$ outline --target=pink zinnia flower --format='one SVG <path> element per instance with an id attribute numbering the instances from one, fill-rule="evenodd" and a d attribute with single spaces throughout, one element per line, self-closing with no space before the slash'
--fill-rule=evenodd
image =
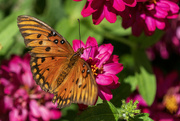
<path id="1" fill-rule="evenodd" d="M 5 62 L 1 65 L 0 72 L 0 104 L 1 108 L 0 113 L 0 120 L 8 120 L 13 121 L 22 120 L 20 121 L 29 120 L 34 121 L 43 120 L 58 119 L 61 117 L 61 113 L 51 101 L 53 97 L 54 96 L 46 92 L 42 91 L 40 87 L 36 85 L 34 80 L 33 79 L 29 64 L 30 60 L 30 56 L 29 55 L 25 55 L 22 59 L 18 56 L 13 56 L 10 61 L 3 61 Z"/>
<path id="2" fill-rule="evenodd" d="M 113 96 L 111 92 L 111 89 L 114 89 L 118 87 L 119 85 L 118 79 L 120 79 L 115 75 L 123 70 L 123 65 L 120 63 L 118 63 L 118 59 L 119 60 L 117 55 L 112 55 L 113 50 L 113 46 L 110 44 L 105 44 L 98 47 L 98 44 L 95 38 L 91 37 L 90 36 L 87 40 L 86 44 L 79 40 L 74 40 L 73 43 L 73 47 L 74 51 L 77 51 L 80 46 L 88 49 L 85 49 L 83 55 L 82 53 L 81 57 L 86 60 L 92 69 L 93 72 L 96 79 L 96 81 L 98 85 L 98 95 L 104 100 L 111 100 Z"/>
<path id="3" fill-rule="evenodd" d="M 105 17 L 110 23 L 114 23 L 116 20 L 116 16 L 118 12 L 123 11 L 124 11 L 126 6 L 133 7 L 136 5 L 136 0 L 87 0 L 86 4 L 83 9 L 81 13 L 83 17 L 86 17 L 91 15 L 92 14 L 93 23 L 96 25 L 99 24 Z M 76 1 L 82 1 L 80 0 L 73 0 Z"/>
<path id="4" fill-rule="evenodd" d="M 157 55 L 159 54 L 161 58 L 166 59 L 168 59 L 171 54 L 171 53 L 175 53 L 179 55 L 180 53 L 180 13 L 177 19 L 173 19 L 170 24 L 170 26 L 167 30 L 164 35 L 159 42 L 158 42 L 147 50 L 148 57 L 152 60 L 154 60 L 156 56 Z"/>
<path id="5" fill-rule="evenodd" d="M 144 31 L 146 35 L 152 35 L 156 29 L 157 28 L 161 30 L 163 30 L 167 27 L 168 23 L 168 21 L 166 20 L 170 19 L 177 18 L 179 10 L 179 6 L 177 4 L 177 0 L 139 0 L 145 2 L 138 2 L 136 6 L 133 8 L 128 7 L 125 11 L 126 12 L 122 12 L 118 13 L 122 16 L 123 20 L 123 22 L 122 24 L 124 28 L 132 27 L 132 34 L 138 36 Z"/>
<path id="6" fill-rule="evenodd" d="M 166 75 L 164 75 L 160 69 L 156 68 L 154 68 L 154 72 L 156 76 L 157 82 L 157 93 L 154 101 L 152 105 L 150 106 L 147 105 L 147 104 L 141 96 L 136 92 L 130 96 L 127 100 L 127 102 L 131 99 L 140 101 L 139 102 L 138 107 L 144 113 L 149 113 L 151 118 L 155 121 L 179 121 L 180 113 L 180 82 L 178 79 L 178 73 L 177 71 L 173 71 Z"/>

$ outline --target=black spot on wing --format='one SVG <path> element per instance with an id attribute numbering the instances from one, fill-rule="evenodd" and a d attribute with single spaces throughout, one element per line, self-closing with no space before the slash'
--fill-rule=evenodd
<path id="1" fill-rule="evenodd" d="M 41 36 L 41 34 L 39 34 L 38 33 L 37 38 L 40 38 Z"/>
<path id="2" fill-rule="evenodd" d="M 60 43 L 63 44 L 66 42 L 63 40 L 61 40 Z"/>
<path id="3" fill-rule="evenodd" d="M 41 57 L 41 62 L 43 63 L 45 61 L 45 57 Z"/>
<path id="4" fill-rule="evenodd" d="M 40 41 L 39 44 L 42 45 L 43 43 L 43 41 Z"/>
<path id="5" fill-rule="evenodd" d="M 48 52 L 49 52 L 51 48 L 49 47 L 48 46 L 45 50 Z"/>
<path id="6" fill-rule="evenodd" d="M 56 38 L 53 42 L 56 44 L 58 44 L 58 40 Z"/>

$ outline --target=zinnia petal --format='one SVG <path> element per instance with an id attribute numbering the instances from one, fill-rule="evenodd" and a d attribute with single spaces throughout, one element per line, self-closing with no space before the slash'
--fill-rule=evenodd
<path id="1" fill-rule="evenodd" d="M 50 112 L 48 113 L 50 113 L 49 116 L 50 114 L 51 119 L 59 119 L 61 116 L 62 115 L 60 111 L 56 110 L 50 110 Z"/>
<path id="2" fill-rule="evenodd" d="M 37 118 L 39 118 L 41 116 L 38 103 L 36 102 L 38 101 L 32 100 L 30 102 L 30 110 L 33 116 Z"/>
<path id="3" fill-rule="evenodd" d="M 98 94 L 101 98 L 101 99 L 109 101 L 111 100 L 113 96 L 109 88 L 102 86 L 98 86 L 99 92 L 98 90 Z"/>
<path id="4" fill-rule="evenodd" d="M 115 12 L 114 8 L 111 7 L 109 3 L 105 3 L 107 4 L 104 6 L 104 15 L 107 20 L 111 23 L 115 23 L 117 18 L 116 15 L 116 10 Z"/>
<path id="5" fill-rule="evenodd" d="M 99 74 L 96 79 L 97 84 L 102 85 L 106 86 L 104 85 L 111 85 L 109 84 L 113 83 L 113 78 L 111 76 L 107 76 L 103 74 Z"/>
<path id="6" fill-rule="evenodd" d="M 44 106 L 40 106 L 39 108 L 41 116 L 43 120 L 49 120 L 51 118 L 50 111 L 45 107 Z M 54 116 L 54 118 L 55 118 L 55 117 Z"/>
<path id="7" fill-rule="evenodd" d="M 106 72 L 113 74 L 116 74 L 122 71 L 123 69 L 123 65 L 119 63 L 108 63 L 110 64 L 105 64 L 103 67 L 103 68 L 106 74 Z"/>
<path id="8" fill-rule="evenodd" d="M 83 56 L 84 55 L 83 57 L 86 59 L 89 59 L 89 57 L 93 57 L 91 58 L 94 59 L 94 57 L 97 52 L 98 48 L 98 44 L 95 38 L 93 37 L 88 37 L 87 42 L 86 40 L 86 45 L 84 46 L 88 49 L 85 49 Z"/>
<path id="9" fill-rule="evenodd" d="M 113 4 L 113 7 L 118 11 L 123 11 L 125 9 L 125 5 L 123 1 L 121 0 L 115 0 L 113 1 L 111 0 Z"/>

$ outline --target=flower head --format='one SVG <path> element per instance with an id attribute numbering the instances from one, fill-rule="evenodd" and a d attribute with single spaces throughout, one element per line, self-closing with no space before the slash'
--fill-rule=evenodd
<path id="1" fill-rule="evenodd" d="M 173 53 L 180 54 L 180 13 L 178 17 L 178 18 L 172 20 L 170 24 L 170 27 L 168 28 L 163 36 L 160 41 L 156 43 L 156 44 L 149 48 L 148 47 L 147 53 L 150 59 L 153 60 L 154 60 L 157 54 L 159 54 L 161 58 L 166 59 L 168 59 L 171 53 Z"/>
<path id="2" fill-rule="evenodd" d="M 116 14 L 120 11 L 124 11 L 126 6 L 133 7 L 136 5 L 136 0 L 87 0 L 86 4 L 83 9 L 81 13 L 83 17 L 86 17 L 92 15 L 93 22 L 95 25 L 99 24 L 105 17 L 110 23 L 114 23 L 116 20 Z M 73 0 L 76 1 L 82 1 L 80 0 Z"/>
<path id="3" fill-rule="evenodd" d="M 178 121 L 178 117 L 180 116 L 180 84 L 178 79 L 178 75 L 177 71 L 173 71 L 166 75 L 164 75 L 160 69 L 156 68 L 154 68 L 154 72 L 156 76 L 157 82 L 157 93 L 154 101 L 152 105 L 150 106 L 147 105 L 147 104 L 142 97 L 142 96 L 137 93 L 137 92 L 130 96 L 127 100 L 127 101 L 131 99 L 139 101 L 138 108 L 140 108 L 143 113 L 149 113 L 151 118 L 155 120 L 153 121 Z"/>
<path id="4" fill-rule="evenodd" d="M 120 79 L 115 75 L 118 73 L 123 70 L 123 65 L 120 63 L 118 63 L 118 59 L 119 60 L 117 55 L 112 55 L 113 50 L 113 46 L 110 44 L 105 44 L 98 47 L 97 41 L 93 37 L 89 37 L 87 40 L 86 44 L 79 40 L 74 40 L 73 43 L 73 47 L 74 51 L 77 51 L 81 44 L 81 47 L 86 48 L 81 56 L 90 66 L 91 67 L 97 82 L 98 86 L 98 95 L 104 100 L 108 100 L 108 102 L 113 96 L 111 92 L 111 89 L 117 88 L 119 85 L 118 79 Z"/>
<path id="5" fill-rule="evenodd" d="M 0 88 L 1 86 L 0 93 L 0 103 L 1 107 L 0 114 L 0 119 L 3 120 L 8 120 L 12 121 L 19 120 L 45 120 L 56 119 L 60 118 L 61 114 L 61 113 L 51 101 L 53 96 L 53 95 L 50 94 L 43 91 L 42 91 L 40 87 L 36 85 L 31 72 L 29 63 L 30 61 L 30 57 L 29 55 L 25 55 L 22 59 L 18 56 L 13 56 L 10 61 L 6 61 L 1 65 L 0 74 Z"/>
<path id="6" fill-rule="evenodd" d="M 146 35 L 152 35 L 156 29 L 157 28 L 161 30 L 164 30 L 168 25 L 168 21 L 166 20 L 170 19 L 177 18 L 179 10 L 179 6 L 177 4 L 177 0 L 140 0 L 144 2 L 138 2 L 136 6 L 132 8 L 132 7 L 127 8 L 124 12 L 125 13 L 120 12 L 119 15 L 121 15 L 123 20 L 123 24 L 122 22 L 124 28 L 132 27 L 132 34 L 138 36 L 144 31 Z"/>

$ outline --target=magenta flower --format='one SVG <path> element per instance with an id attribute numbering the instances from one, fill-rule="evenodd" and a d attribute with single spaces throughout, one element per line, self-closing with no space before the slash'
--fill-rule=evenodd
<path id="1" fill-rule="evenodd" d="M 119 15 L 121 15 L 123 20 L 123 22 L 122 24 L 124 28 L 132 27 L 132 34 L 138 36 L 144 31 L 146 35 L 152 35 L 156 29 L 157 28 L 161 30 L 164 30 L 168 25 L 168 19 L 170 19 L 177 18 L 179 10 L 179 6 L 177 4 L 177 0 L 144 0 L 140 0 L 141 2 L 138 2 L 136 6 L 134 8 L 130 7 L 126 7 L 128 8 L 123 12 L 119 12 Z M 143 2 L 141 1 L 145 1 Z"/>
<path id="2" fill-rule="evenodd" d="M 73 47 L 74 51 L 77 51 L 81 44 L 81 47 L 86 48 L 81 56 L 82 58 L 86 60 L 91 67 L 97 82 L 98 86 L 98 95 L 104 100 L 108 100 L 112 99 L 113 96 L 111 92 L 111 89 L 117 88 L 119 85 L 118 79 L 120 79 L 115 75 L 123 70 L 123 65 L 120 63 L 118 63 L 118 59 L 119 60 L 117 55 L 112 55 L 113 50 L 113 46 L 111 44 L 107 44 L 101 45 L 99 48 L 96 39 L 92 37 L 90 37 L 87 39 L 86 46 L 82 41 L 78 40 L 74 40 L 73 43 Z"/>
<path id="3" fill-rule="evenodd" d="M 148 106 L 142 97 L 136 92 L 127 99 L 128 102 L 130 99 L 137 100 L 139 101 L 138 108 L 144 113 L 149 113 L 151 118 L 155 121 L 179 121 L 180 113 L 180 82 L 178 79 L 178 73 L 177 71 L 173 71 L 168 74 L 165 77 L 164 75 L 160 69 L 156 68 L 154 68 L 154 72 L 156 76 L 157 82 L 157 92 L 156 97 L 152 105 L 150 106 Z"/>
<path id="4" fill-rule="evenodd" d="M 173 19 L 170 24 L 170 26 L 167 30 L 164 35 L 159 42 L 158 42 L 147 50 L 148 57 L 152 60 L 154 60 L 157 54 L 158 54 L 164 59 L 168 59 L 170 55 L 170 53 L 173 53 L 180 54 L 180 13 L 177 19 Z"/>
<path id="5" fill-rule="evenodd" d="M 41 90 L 41 88 L 35 84 L 35 82 L 33 79 L 29 64 L 30 60 L 30 56 L 29 55 L 25 55 L 22 59 L 18 56 L 13 56 L 10 61 L 6 61 L 1 65 L 0 74 L 0 104 L 1 108 L 0 113 L 0 120 L 8 120 L 13 121 L 22 120 L 20 121 L 29 120 L 34 121 L 43 120 L 58 119 L 61 117 L 61 113 L 51 101 L 53 96 L 54 95 L 52 95 Z"/>
<path id="6" fill-rule="evenodd" d="M 87 0 L 86 4 L 83 9 L 81 13 L 83 17 L 86 17 L 91 15 L 92 14 L 93 23 L 96 25 L 98 25 L 105 17 L 110 23 L 114 23 L 116 20 L 116 16 L 118 12 L 123 11 L 124 11 L 126 6 L 133 7 L 136 5 L 136 0 Z M 76 1 L 82 1 L 80 0 L 73 0 Z"/>

